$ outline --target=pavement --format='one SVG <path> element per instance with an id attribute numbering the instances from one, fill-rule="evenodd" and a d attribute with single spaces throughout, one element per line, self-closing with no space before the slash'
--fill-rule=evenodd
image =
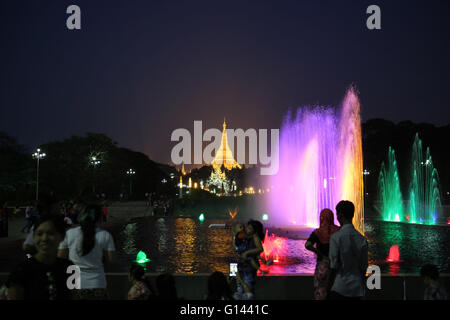
<path id="1" fill-rule="evenodd" d="M 151 216 L 153 215 L 152 208 L 147 207 L 144 201 L 134 202 L 119 202 L 113 203 L 109 206 L 107 218 L 107 223 L 99 224 L 100 227 L 107 229 L 112 225 L 118 223 L 122 223 L 133 219 Z M 23 233 L 22 230 L 26 223 L 24 212 L 20 212 L 15 216 L 9 218 L 8 225 L 8 237 L 0 237 L 0 250 L 8 243 L 16 242 L 25 240 L 27 233 Z"/>
<path id="2" fill-rule="evenodd" d="M 15 217 L 11 217 L 8 222 L 8 237 L 0 237 L 0 245 L 9 242 L 11 242 L 25 239 L 27 235 L 27 233 L 22 233 L 22 229 L 25 225 L 26 224 L 26 220 L 23 214 L 19 214 L 19 215 Z"/>

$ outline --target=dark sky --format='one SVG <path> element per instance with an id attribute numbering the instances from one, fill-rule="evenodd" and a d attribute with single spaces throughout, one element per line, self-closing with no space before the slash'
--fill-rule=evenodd
<path id="1" fill-rule="evenodd" d="M 186 128 L 193 132 L 193 120 L 203 120 L 203 128 L 220 128 L 225 116 L 230 128 L 279 128 L 283 115 L 288 108 L 314 104 L 331 105 L 339 104 L 350 84 L 355 84 L 360 93 L 363 120 L 385 118 L 396 122 L 406 120 L 444 125 L 450 123 L 449 1 L 352 1 L 348 0 L 276 1 L 211 0 L 205 1 L 83 0 L 1 0 L 1 56 L 0 128 L 31 149 L 43 143 L 89 132 L 105 133 L 125 147 L 146 153 L 152 159 L 166 163 L 170 160 L 170 133 L 177 128 Z M 66 28 L 66 8 L 71 4 L 79 5 L 82 12 L 82 30 L 72 32 Z M 382 30 L 371 31 L 366 28 L 366 7 L 374 3 L 381 7 Z"/>

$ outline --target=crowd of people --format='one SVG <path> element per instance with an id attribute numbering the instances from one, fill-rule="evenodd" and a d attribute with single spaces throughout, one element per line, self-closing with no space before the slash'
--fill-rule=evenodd
<path id="1" fill-rule="evenodd" d="M 99 223 L 106 220 L 107 207 L 99 204 L 88 204 L 73 202 L 65 202 L 51 205 L 40 203 L 33 207 L 26 208 L 27 223 L 22 230 L 29 233 L 23 247 L 28 257 L 12 270 L 3 288 L 3 298 L 11 299 L 50 300 L 104 300 L 109 298 L 104 266 L 114 263 L 116 259 L 114 239 L 108 231 L 99 228 Z M 340 226 L 335 225 L 333 213 L 330 209 L 324 209 L 320 214 L 320 227 L 312 232 L 305 244 L 306 249 L 315 253 L 317 258 L 314 276 L 314 298 L 318 300 L 359 300 L 365 296 L 366 280 L 366 271 L 368 267 L 368 244 L 366 238 L 355 229 L 352 223 L 355 207 L 350 201 L 341 201 L 336 207 L 336 215 Z M 216 271 L 209 276 L 204 299 L 213 300 L 250 300 L 255 298 L 255 288 L 257 273 L 261 263 L 269 265 L 272 263 L 261 258 L 265 236 L 263 223 L 251 219 L 247 224 L 236 223 L 232 228 L 233 235 L 232 239 L 237 259 L 237 271 L 234 278 Z M 174 277 L 169 273 L 159 274 L 153 285 L 146 276 L 144 267 L 133 262 L 129 271 L 130 289 L 124 297 L 129 300 L 179 300 Z M 439 281 L 439 272 L 436 266 L 426 265 L 420 271 L 426 287 L 424 299 L 435 300 L 447 299 L 446 291 Z M 69 267 L 76 265 L 80 271 L 78 287 L 71 289 L 67 285 L 70 275 L 67 271 Z"/>

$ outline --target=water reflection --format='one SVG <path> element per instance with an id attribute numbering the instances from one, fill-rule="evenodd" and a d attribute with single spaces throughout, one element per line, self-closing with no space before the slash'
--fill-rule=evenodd
<path id="1" fill-rule="evenodd" d="M 123 243 L 121 247 L 124 253 L 127 254 L 131 255 L 135 255 L 138 251 L 136 248 L 137 223 L 132 223 L 127 225 L 126 225 L 121 234 Z"/>
<path id="2" fill-rule="evenodd" d="M 168 229 L 165 222 L 164 218 L 159 218 L 156 222 L 156 232 L 158 251 L 159 253 L 164 254 L 167 250 L 168 249 L 167 242 Z"/>
<path id="3" fill-rule="evenodd" d="M 370 225 L 375 230 L 369 242 L 369 258 L 371 264 L 378 264 L 383 272 L 387 272 L 392 274 L 405 273 L 419 273 L 420 268 L 425 264 L 430 263 L 438 265 L 443 272 L 448 272 L 450 269 L 450 263 L 449 259 L 450 253 L 450 247 L 447 245 L 450 240 L 450 228 L 436 226 L 420 225 L 415 225 L 402 223 L 386 222 L 371 222 Z M 389 253 L 390 247 L 396 244 L 399 246 L 400 258 L 401 262 L 397 263 L 387 263 L 386 259 Z"/>
<path id="4" fill-rule="evenodd" d="M 118 263 L 109 271 L 122 272 L 127 271 L 130 264 L 135 258 L 138 251 L 143 250 L 152 260 L 148 265 L 148 272 L 199 273 L 210 273 L 217 270 L 225 273 L 229 273 L 229 262 L 237 262 L 237 255 L 232 245 L 232 237 L 231 230 L 222 228 L 207 228 L 212 223 L 224 223 L 223 219 L 200 222 L 196 219 L 184 218 L 174 219 L 170 218 L 158 219 L 149 219 L 121 226 L 111 231 L 117 242 L 118 254 Z M 450 228 L 431 226 L 406 224 L 389 222 L 366 222 L 366 234 L 369 244 L 369 264 L 375 264 L 380 266 L 381 272 L 394 274 L 403 273 L 418 273 L 421 266 L 427 263 L 437 264 L 442 272 L 450 272 L 450 246 L 446 245 L 450 242 Z M 278 263 L 266 268 L 262 267 L 267 274 L 313 273 L 315 268 L 315 255 L 304 248 L 305 240 L 287 239 L 288 252 L 287 257 Z M 399 245 L 401 263 L 392 264 L 386 261 L 391 245 Z"/>
<path id="5" fill-rule="evenodd" d="M 206 237 L 204 245 L 205 245 L 206 249 L 203 256 L 212 257 L 208 263 L 208 269 L 212 271 L 219 271 L 228 274 L 229 272 L 229 262 L 237 262 L 238 257 L 236 252 L 234 250 L 232 243 L 232 237 L 231 230 L 222 228 L 205 228 Z M 210 223 L 216 223 L 214 220 Z"/>
<path id="6" fill-rule="evenodd" d="M 189 218 L 183 219 L 178 217 L 175 221 L 175 226 L 174 235 L 175 245 L 173 254 L 169 258 L 170 262 L 175 266 L 175 273 L 187 273 L 192 274 L 198 271 L 198 265 L 199 259 L 197 255 L 196 240 L 198 238 L 197 231 L 197 227 L 194 221 Z"/>

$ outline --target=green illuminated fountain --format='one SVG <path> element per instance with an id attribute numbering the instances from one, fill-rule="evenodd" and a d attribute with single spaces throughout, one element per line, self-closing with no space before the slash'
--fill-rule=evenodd
<path id="1" fill-rule="evenodd" d="M 390 147 L 389 148 L 386 165 L 385 162 L 382 163 L 378 181 L 379 199 L 381 205 L 380 209 L 383 221 L 395 221 L 399 222 L 404 220 L 403 199 L 400 188 L 400 183 L 397 166 L 397 163 L 394 150 Z"/>
<path id="2" fill-rule="evenodd" d="M 437 222 L 442 210 L 441 196 L 439 186 L 439 179 L 437 169 L 434 167 L 429 147 L 424 154 L 423 150 L 422 141 L 416 133 L 413 145 L 411 156 L 410 184 L 408 188 L 408 194 L 409 198 L 408 205 L 403 206 L 403 198 L 401 192 L 397 164 L 394 151 L 390 146 L 388 151 L 387 162 L 382 163 L 379 176 L 378 185 L 378 196 L 380 203 L 380 210 L 383 221 L 406 222 L 420 224 L 435 225 Z"/>
<path id="3" fill-rule="evenodd" d="M 416 134 L 413 146 L 411 168 L 411 182 L 409 190 L 409 200 L 408 213 L 410 216 L 410 223 L 436 224 L 441 209 L 441 198 L 439 186 L 439 181 L 437 169 L 434 168 L 432 159 L 429 148 L 426 149 L 425 158 L 424 156 L 422 142 L 417 134 Z"/>

